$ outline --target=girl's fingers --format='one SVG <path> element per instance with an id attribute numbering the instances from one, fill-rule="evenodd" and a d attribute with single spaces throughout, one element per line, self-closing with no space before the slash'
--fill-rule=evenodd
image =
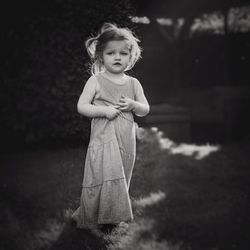
<path id="1" fill-rule="evenodd" d="M 126 99 L 124 100 L 129 99 L 131 98 L 128 97 L 123 95 L 122 94 L 121 99 Z"/>
<path id="2" fill-rule="evenodd" d="M 119 109 L 117 113 L 116 112 L 116 117 L 122 114 L 122 113 Z"/>
<path id="3" fill-rule="evenodd" d="M 128 108 L 128 106 L 127 105 L 123 105 L 119 107 L 121 108 L 125 109 L 123 108 Z"/>
<path id="4" fill-rule="evenodd" d="M 118 105 L 121 107 L 123 107 L 127 105 L 126 103 L 120 103 L 119 101 Z"/>
<path id="5" fill-rule="evenodd" d="M 123 111 L 127 110 L 127 107 L 126 106 L 122 107 L 119 109 Z"/>
<path id="6" fill-rule="evenodd" d="M 127 101 L 124 99 L 121 99 L 118 101 L 123 103 Z"/>

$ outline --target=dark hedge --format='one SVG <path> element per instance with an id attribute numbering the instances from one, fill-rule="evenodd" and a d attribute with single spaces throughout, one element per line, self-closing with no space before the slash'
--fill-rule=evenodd
<path id="1" fill-rule="evenodd" d="M 129 16 L 133 14 L 133 8 L 128 0 L 107 0 L 103 1 L 93 0 L 79 0 L 71 1 L 53 0 L 55 1 L 27 2 L 23 1 L 14 4 L 10 2 L 2 7 L 1 24 L 2 36 L 0 37 L 1 47 L 1 74 L 0 78 L 1 84 L 0 96 L 1 102 L 1 124 L 0 135 L 2 139 L 1 144 L 4 148 L 22 144 L 36 144 L 46 142 L 52 143 L 57 142 L 61 143 L 63 140 L 88 141 L 90 121 L 77 113 L 76 107 L 77 101 L 85 83 L 90 75 L 89 66 L 89 59 L 84 47 L 84 42 L 88 36 L 95 33 L 104 22 L 112 22 L 123 26 L 127 26 L 133 29 Z"/>

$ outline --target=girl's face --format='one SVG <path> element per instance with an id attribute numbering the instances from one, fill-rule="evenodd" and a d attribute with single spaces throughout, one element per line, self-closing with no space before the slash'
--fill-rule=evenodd
<path id="1" fill-rule="evenodd" d="M 131 57 L 129 45 L 127 41 L 109 41 L 106 46 L 103 52 L 103 64 L 107 71 L 113 74 L 120 74 L 124 72 L 129 64 L 130 60 L 130 55 Z"/>

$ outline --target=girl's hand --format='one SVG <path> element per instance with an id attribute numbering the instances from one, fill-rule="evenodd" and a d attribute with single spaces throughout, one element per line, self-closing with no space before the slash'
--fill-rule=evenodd
<path id="1" fill-rule="evenodd" d="M 120 110 L 115 107 L 111 106 L 107 107 L 105 109 L 105 116 L 108 120 L 112 120 L 116 118 L 121 112 Z"/>
<path id="2" fill-rule="evenodd" d="M 124 111 L 131 111 L 135 108 L 135 104 L 134 100 L 123 95 L 122 94 L 121 98 L 118 103 L 119 109 L 119 110 Z"/>

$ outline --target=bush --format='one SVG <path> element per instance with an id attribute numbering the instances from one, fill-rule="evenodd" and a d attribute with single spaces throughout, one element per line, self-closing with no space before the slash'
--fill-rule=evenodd
<path id="1" fill-rule="evenodd" d="M 6 13 L 3 30 L 5 36 L 1 36 L 1 41 L 3 52 L 1 63 L 2 72 L 1 81 L 2 88 L 0 92 L 1 106 L 1 119 L 2 119 L 0 136 L 11 144 L 19 142 L 34 143 L 72 138 L 80 138 L 84 140 L 88 138 L 89 128 L 89 120 L 77 115 L 76 104 L 85 82 L 90 75 L 87 54 L 84 48 L 84 40 L 98 29 L 105 22 L 113 22 L 123 26 L 132 26 L 129 17 L 132 11 L 129 1 L 115 0 L 100 1 L 94 0 L 83 0 L 69 1 L 56 0 L 32 3 L 23 2 L 18 5 L 5 4 L 4 12 Z M 18 12 L 14 12 L 18 7 Z M 5 21 L 8 16 L 8 22 Z"/>

